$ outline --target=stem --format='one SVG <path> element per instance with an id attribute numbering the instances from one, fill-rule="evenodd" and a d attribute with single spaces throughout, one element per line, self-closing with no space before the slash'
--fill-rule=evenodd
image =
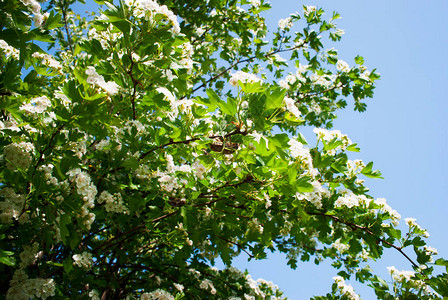
<path id="1" fill-rule="evenodd" d="M 72 42 L 70 34 L 68 27 L 67 18 L 67 13 L 65 5 L 66 4 L 64 0 L 64 3 L 61 3 L 61 9 L 63 16 L 64 21 L 64 25 L 67 37 L 67 42 L 70 50 L 73 56 L 74 53 L 72 45 Z"/>

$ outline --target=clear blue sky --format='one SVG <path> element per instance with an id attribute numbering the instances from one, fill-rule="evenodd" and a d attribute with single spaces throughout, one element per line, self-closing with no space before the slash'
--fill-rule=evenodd
<path id="1" fill-rule="evenodd" d="M 279 19 L 301 10 L 302 4 L 315 5 L 324 9 L 329 17 L 334 9 L 343 16 L 337 23 L 346 33 L 336 47 L 339 51 L 339 57 L 353 65 L 353 57 L 360 53 L 366 60 L 366 66 L 377 69 L 382 74 L 373 99 L 369 100 L 367 112 L 361 114 L 351 111 L 343 111 L 334 125 L 360 146 L 362 151 L 355 156 L 367 162 L 374 161 L 374 167 L 382 171 L 384 179 L 369 181 L 370 194 L 375 197 L 384 197 L 393 208 L 399 211 L 403 218 L 414 217 L 420 225 L 430 232 L 429 244 L 438 249 L 441 256 L 448 257 L 448 238 L 446 220 L 448 213 L 448 158 L 446 153 L 448 142 L 448 27 L 445 20 L 448 9 L 448 0 L 419 1 L 413 0 L 379 0 L 375 1 L 343 0 L 300 1 L 296 0 L 270 0 L 273 8 L 266 16 L 268 23 L 275 27 Z M 247 257 L 241 257 L 235 262 L 238 267 L 247 268 L 255 279 L 259 277 L 276 282 L 290 299 L 308 299 L 314 295 L 322 295 L 330 291 L 331 279 L 336 273 L 328 263 L 316 267 L 311 263 L 303 263 L 295 270 L 289 270 L 282 255 L 270 255 L 268 260 L 246 263 Z M 393 264 L 399 269 L 411 270 L 410 264 L 402 257 L 389 250 L 383 261 L 370 265 L 388 281 L 386 267 Z M 366 299 L 374 299 L 374 294 L 367 289 L 354 284 L 355 288 Z"/>

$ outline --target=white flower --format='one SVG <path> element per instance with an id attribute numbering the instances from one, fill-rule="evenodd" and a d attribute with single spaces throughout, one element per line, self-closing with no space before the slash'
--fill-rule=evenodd
<path id="1" fill-rule="evenodd" d="M 278 23 L 278 25 L 281 31 L 282 30 L 283 30 L 291 28 L 293 24 L 291 18 L 287 18 L 283 19 L 280 19 Z"/>
<path id="2" fill-rule="evenodd" d="M 86 68 L 86 73 L 88 76 L 87 81 L 89 84 L 98 86 L 111 96 L 112 96 L 118 93 L 119 89 L 119 88 L 118 84 L 113 81 L 110 81 L 106 82 L 103 77 L 97 73 L 94 67 L 90 66 Z"/>
<path id="3" fill-rule="evenodd" d="M 336 66 L 337 70 L 341 71 L 345 73 L 350 71 L 350 67 L 349 66 L 347 62 L 346 64 L 346 62 L 342 60 L 338 60 Z"/>
<path id="4" fill-rule="evenodd" d="M 260 6 L 261 2 L 260 0 L 250 0 L 252 6 L 256 7 Z"/>
<path id="5" fill-rule="evenodd" d="M 73 261 L 73 265 L 87 269 L 89 269 L 92 267 L 93 263 L 93 258 L 91 253 L 84 251 L 84 252 L 80 254 L 76 254 L 72 256 Z"/>
<path id="6" fill-rule="evenodd" d="M 300 118 L 301 114 L 301 113 L 295 104 L 295 101 L 292 99 L 288 97 L 285 97 L 284 100 L 286 105 L 286 109 L 293 115 L 297 118 Z"/>
<path id="7" fill-rule="evenodd" d="M 240 71 L 235 72 L 237 73 L 232 74 L 232 75 L 229 81 L 230 85 L 235 86 L 239 85 L 238 84 L 238 81 L 241 81 L 243 83 L 250 83 L 261 82 L 261 79 L 255 75 Z"/>
<path id="8" fill-rule="evenodd" d="M 19 61 L 20 51 L 11 46 L 7 44 L 4 40 L 0 39 L 0 48 L 5 54 L 7 59 L 11 57 Z"/>
<path id="9" fill-rule="evenodd" d="M 311 6 L 312 5 L 308 6 L 304 6 L 304 14 L 305 16 L 309 16 L 310 14 L 315 12 L 316 10 L 316 6 Z"/>
<path id="10" fill-rule="evenodd" d="M 202 180 L 204 177 L 204 175 L 203 175 L 206 171 L 206 170 L 205 166 L 198 161 L 194 161 L 196 162 L 192 165 L 192 169 L 194 170 L 195 174 L 198 178 Z"/>
<path id="11" fill-rule="evenodd" d="M 39 96 L 41 97 L 32 98 L 29 103 L 26 103 L 22 105 L 19 109 L 20 110 L 30 114 L 40 114 L 46 111 L 48 109 L 47 108 L 51 106 L 51 101 L 45 96 Z"/>

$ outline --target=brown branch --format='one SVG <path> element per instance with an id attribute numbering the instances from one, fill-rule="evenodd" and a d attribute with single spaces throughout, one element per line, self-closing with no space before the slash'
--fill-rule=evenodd
<path id="1" fill-rule="evenodd" d="M 226 239 L 220 236 L 216 236 L 220 239 L 228 243 L 230 243 L 236 246 L 241 250 L 245 252 L 250 258 L 254 258 L 255 257 L 246 250 L 239 244 Z"/>
<path id="2" fill-rule="evenodd" d="M 159 149 L 162 149 L 166 147 L 171 145 L 182 144 L 190 144 L 190 143 L 200 139 L 199 137 L 195 137 L 197 138 L 193 138 L 181 141 L 176 141 L 170 140 L 170 142 L 160 145 L 144 153 L 140 156 L 140 160 L 144 158 L 151 153 Z M 234 131 L 224 135 L 225 136 L 217 135 L 207 137 L 210 139 L 221 138 L 227 139 L 225 138 L 227 138 L 237 134 L 246 135 L 249 133 L 245 131 L 243 131 L 243 132 L 238 129 Z"/>
<path id="3" fill-rule="evenodd" d="M 65 0 L 64 3 L 61 3 L 61 9 L 63 16 L 64 22 L 64 26 L 66 31 L 67 37 L 67 42 L 69 46 L 70 52 L 71 50 L 71 52 L 73 56 L 74 52 L 72 45 L 72 42 L 70 34 L 68 27 L 67 18 L 67 13 L 65 5 Z"/>

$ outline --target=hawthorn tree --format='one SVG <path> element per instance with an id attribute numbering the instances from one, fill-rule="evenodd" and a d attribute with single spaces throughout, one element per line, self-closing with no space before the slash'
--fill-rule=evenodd
<path id="1" fill-rule="evenodd" d="M 337 113 L 352 100 L 356 111 L 366 110 L 365 99 L 372 97 L 377 73 L 366 68 L 362 57 L 356 57 L 353 66 L 339 59 L 337 51 L 327 45 L 341 40 L 342 31 L 336 27 L 337 12 L 329 18 L 320 7 L 303 6 L 303 11 L 281 20 L 270 36 L 262 15 L 271 6 L 263 0 L 122 0 L 117 3 L 99 1 L 100 11 L 87 17 L 78 15 L 73 8 L 84 9 L 74 0 L 51 0 L 42 5 L 34 0 L 2 0 L 0 4 L 0 165 L 0 289 L 7 299 L 135 299 L 279 299 L 283 295 L 273 283 L 252 279 L 250 275 L 232 267 L 232 258 L 241 254 L 253 259 L 264 259 L 268 250 L 287 253 L 289 267 L 295 268 L 300 261 L 331 259 L 339 272 L 328 294 L 315 299 L 359 299 L 358 295 L 345 280 L 352 278 L 371 286 L 380 299 L 434 299 L 448 296 L 447 274 L 434 267 L 448 265 L 446 260 L 433 258 L 437 251 L 425 243 L 426 232 L 412 219 L 405 219 L 409 229 L 402 233 L 397 227 L 401 216 L 383 200 L 370 197 L 363 177 L 381 177 L 371 164 L 349 159 L 347 152 L 359 152 L 356 144 L 338 130 L 330 130 Z M 381 258 L 385 248 L 393 248 L 409 261 L 410 271 L 389 270 L 393 280 L 388 283 L 374 274 L 367 262 Z M 300 131 L 306 126 L 315 127 L 316 146 L 309 145 Z M 227 267 L 221 270 L 213 267 L 218 257 Z"/>

